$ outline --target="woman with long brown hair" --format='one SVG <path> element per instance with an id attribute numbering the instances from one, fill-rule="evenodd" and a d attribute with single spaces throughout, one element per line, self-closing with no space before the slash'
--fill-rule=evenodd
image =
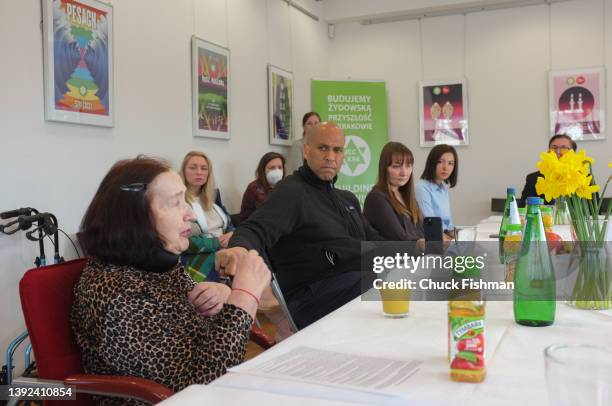
<path id="1" fill-rule="evenodd" d="M 416 200 L 414 191 L 413 170 L 414 157 L 411 151 L 403 144 L 396 142 L 389 142 L 384 146 L 380 156 L 379 163 L 378 179 L 376 184 L 366 197 L 364 205 L 364 215 L 370 224 L 386 239 L 398 241 L 415 241 L 424 238 L 423 223 L 423 217 Z"/>

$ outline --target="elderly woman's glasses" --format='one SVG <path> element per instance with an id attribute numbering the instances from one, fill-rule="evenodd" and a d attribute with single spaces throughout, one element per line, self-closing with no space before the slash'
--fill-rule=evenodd
<path id="1" fill-rule="evenodd" d="M 147 185 L 147 183 L 130 183 L 132 184 L 128 184 L 120 186 L 120 190 L 122 191 L 135 192 L 142 192 L 146 191 Z"/>

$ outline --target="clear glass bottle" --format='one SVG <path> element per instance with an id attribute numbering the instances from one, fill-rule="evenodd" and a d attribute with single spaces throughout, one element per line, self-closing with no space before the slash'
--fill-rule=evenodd
<path id="1" fill-rule="evenodd" d="M 507 233 L 504 242 L 505 264 L 505 282 L 513 282 L 516 264 L 520 252 L 522 237 L 522 224 L 509 224 L 507 227 Z"/>
<path id="2" fill-rule="evenodd" d="M 499 231 L 499 256 L 501 264 L 505 263 L 504 252 L 504 241 L 507 230 L 507 225 L 515 223 L 520 222 L 520 218 L 518 212 L 518 208 L 515 196 L 515 188 L 511 187 L 507 187 L 507 195 L 502 220 Z"/>
<path id="3" fill-rule="evenodd" d="M 526 207 L 521 207 L 523 208 L 518 208 L 518 210 L 521 226 L 524 226 L 526 217 Z"/>

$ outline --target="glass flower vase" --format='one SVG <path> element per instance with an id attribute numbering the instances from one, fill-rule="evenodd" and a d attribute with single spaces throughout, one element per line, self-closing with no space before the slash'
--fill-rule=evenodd
<path id="1" fill-rule="evenodd" d="M 577 275 L 568 304 L 580 309 L 595 310 L 612 309 L 612 262 L 610 256 L 610 250 L 609 233 L 607 221 L 586 219 L 580 222 L 572 221 L 572 231 L 575 237 L 576 245 L 574 252 L 578 265 Z"/>
<path id="2" fill-rule="evenodd" d="M 554 211 L 554 225 L 567 225 L 571 224 L 571 217 L 567 201 L 564 197 L 560 197 L 555 200 Z"/>

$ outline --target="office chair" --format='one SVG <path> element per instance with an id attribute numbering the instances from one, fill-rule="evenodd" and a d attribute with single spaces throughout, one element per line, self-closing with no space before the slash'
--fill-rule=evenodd
<path id="1" fill-rule="evenodd" d="M 294 321 L 292 317 L 289 309 L 277 279 L 275 272 L 271 269 L 272 278 L 271 279 L 271 285 L 272 291 L 278 302 L 283 312 L 289 323 L 290 328 L 293 333 L 296 333 L 298 330 L 298 328 Z"/>

